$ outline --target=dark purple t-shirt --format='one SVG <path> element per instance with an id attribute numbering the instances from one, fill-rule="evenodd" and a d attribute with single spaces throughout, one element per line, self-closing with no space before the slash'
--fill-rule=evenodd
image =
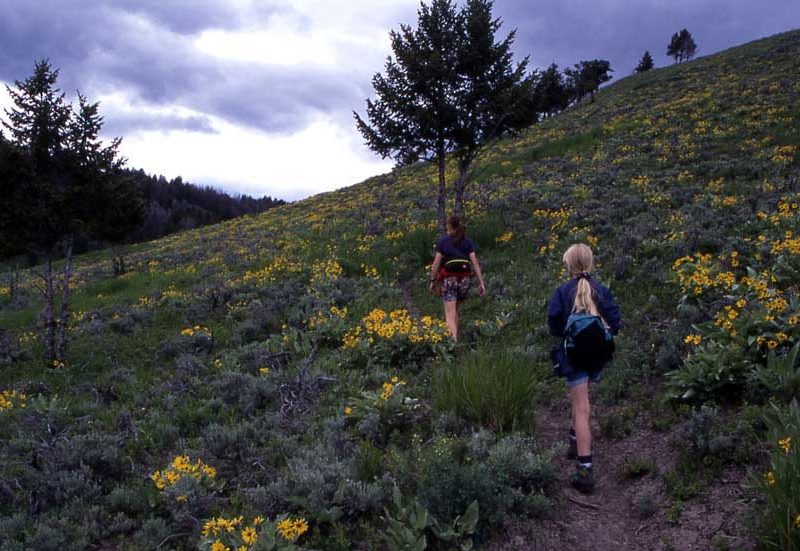
<path id="1" fill-rule="evenodd" d="M 457 258 L 464 259 L 468 259 L 470 254 L 476 250 L 474 244 L 469 238 L 464 237 L 458 245 L 455 245 L 451 236 L 445 236 L 438 241 L 436 245 L 436 251 L 442 254 L 446 263 L 449 260 Z"/>

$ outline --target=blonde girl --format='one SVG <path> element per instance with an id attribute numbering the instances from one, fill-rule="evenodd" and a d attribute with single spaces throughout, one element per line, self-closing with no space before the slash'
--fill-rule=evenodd
<path id="1" fill-rule="evenodd" d="M 610 290 L 590 277 L 593 267 L 593 254 L 588 244 L 578 243 L 569 247 L 562 258 L 571 278 L 557 288 L 549 301 L 547 314 L 549 328 L 552 335 L 564 338 L 567 320 L 571 313 L 583 313 L 600 316 L 613 335 L 620 329 L 620 310 Z M 571 427 L 568 442 L 568 457 L 577 459 L 576 472 L 572 479 L 572 485 L 581 492 L 590 493 L 594 487 L 594 474 L 591 451 L 589 383 L 599 381 L 605 363 L 599 359 L 594 365 L 579 369 L 571 365 L 565 353 L 563 343 L 554 348 L 551 353 L 557 373 L 565 378 L 572 405 Z"/>

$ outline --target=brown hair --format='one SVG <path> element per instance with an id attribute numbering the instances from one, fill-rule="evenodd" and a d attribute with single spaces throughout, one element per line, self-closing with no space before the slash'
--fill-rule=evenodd
<path id="1" fill-rule="evenodd" d="M 457 245 L 464 239 L 466 231 L 465 225 L 461 221 L 457 216 L 453 215 L 448 219 L 447 223 L 451 230 L 451 234 L 452 238 L 454 244 Z"/>
<path id="2" fill-rule="evenodd" d="M 580 278 L 578 280 L 573 312 L 585 312 L 590 314 L 600 316 L 598 308 L 593 296 L 593 291 L 588 279 L 593 266 L 593 253 L 588 245 L 581 243 L 571 245 L 564 254 L 563 259 L 571 276 Z"/>

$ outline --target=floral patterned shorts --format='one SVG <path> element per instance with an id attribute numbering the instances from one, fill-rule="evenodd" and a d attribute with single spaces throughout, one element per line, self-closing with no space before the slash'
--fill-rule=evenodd
<path id="1" fill-rule="evenodd" d="M 467 297 L 471 282 L 471 277 L 445 277 L 442 281 L 442 297 L 445 302 L 462 301 Z"/>

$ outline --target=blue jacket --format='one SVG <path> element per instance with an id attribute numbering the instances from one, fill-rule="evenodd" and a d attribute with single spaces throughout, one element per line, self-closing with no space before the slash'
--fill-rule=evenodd
<path id="1" fill-rule="evenodd" d="M 577 285 L 579 278 L 575 277 L 558 287 L 553 294 L 548 305 L 547 316 L 550 333 L 558 337 L 564 337 L 567 320 L 574 306 Z M 611 291 L 603 285 L 590 278 L 589 283 L 593 290 L 593 295 L 600 313 L 614 335 L 618 334 L 621 324 L 620 309 Z M 557 353 L 555 348 L 552 357 L 559 366 L 559 374 L 565 374 L 573 370 L 567 363 L 565 354 Z M 596 369 L 603 368 L 599 364 Z M 560 345 L 557 349 L 564 349 Z"/>

